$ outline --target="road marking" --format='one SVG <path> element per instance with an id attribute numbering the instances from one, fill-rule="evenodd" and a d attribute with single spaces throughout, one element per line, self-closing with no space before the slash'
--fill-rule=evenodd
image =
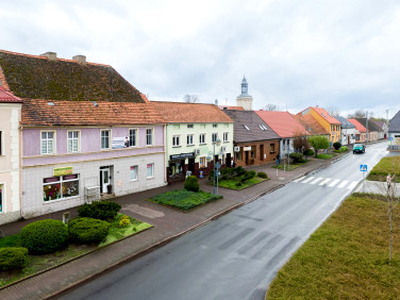
<path id="1" fill-rule="evenodd" d="M 316 178 L 314 177 L 310 177 L 305 180 L 301 182 L 303 183 L 307 183 L 312 180 Z"/>
<path id="2" fill-rule="evenodd" d="M 333 187 L 339 182 L 340 182 L 340 179 L 335 179 L 335 180 L 328 185 L 328 186 Z"/>
<path id="3" fill-rule="evenodd" d="M 304 179 L 306 177 L 304 176 L 302 177 L 301 177 L 295 180 L 293 180 L 293 182 L 297 182 L 296 183 Z"/>
<path id="4" fill-rule="evenodd" d="M 319 184 L 320 186 L 324 185 L 330 181 L 331 179 L 332 178 L 327 178 L 320 183 Z"/>
<path id="5" fill-rule="evenodd" d="M 320 177 L 316 179 L 309 184 L 313 185 L 317 183 L 322 180 L 324 179 L 321 177 Z"/>
<path id="6" fill-rule="evenodd" d="M 354 181 L 346 188 L 350 189 L 354 189 L 355 187 L 358 183 L 359 182 Z"/>
<path id="7" fill-rule="evenodd" d="M 343 180 L 339 186 L 337 187 L 342 188 L 347 185 L 348 181 L 347 180 Z"/>

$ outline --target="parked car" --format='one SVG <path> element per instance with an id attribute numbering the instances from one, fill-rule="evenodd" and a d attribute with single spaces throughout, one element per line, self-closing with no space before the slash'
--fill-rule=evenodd
<path id="1" fill-rule="evenodd" d="M 365 146 L 361 144 L 354 144 L 353 149 L 353 154 L 358 153 L 365 153 Z"/>

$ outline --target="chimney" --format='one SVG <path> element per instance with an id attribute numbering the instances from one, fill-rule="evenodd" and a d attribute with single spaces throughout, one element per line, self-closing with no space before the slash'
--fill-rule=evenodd
<path id="1" fill-rule="evenodd" d="M 86 56 L 82 55 L 75 55 L 74 57 L 73 55 L 73 60 L 77 61 L 79 64 L 86 65 Z"/>
<path id="2" fill-rule="evenodd" d="M 49 59 L 47 60 L 56 61 L 57 57 L 57 53 L 53 52 L 47 52 L 43 54 L 41 55 L 43 56 L 45 56 Z"/>

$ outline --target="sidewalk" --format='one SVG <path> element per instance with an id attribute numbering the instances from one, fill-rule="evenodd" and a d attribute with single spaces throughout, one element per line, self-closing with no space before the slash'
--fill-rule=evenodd
<path id="1" fill-rule="evenodd" d="M 203 225 L 208 222 L 230 211 L 278 188 L 297 178 L 305 175 L 315 170 L 334 163 L 335 160 L 327 161 L 311 158 L 307 164 L 291 171 L 276 170 L 272 168 L 273 163 L 261 166 L 257 166 L 246 168 L 252 170 L 265 172 L 271 179 L 240 191 L 235 191 L 219 187 L 219 194 L 223 195 L 223 199 L 210 203 L 186 213 L 147 201 L 146 199 L 167 191 L 183 188 L 183 182 L 139 193 L 118 197 L 113 200 L 121 204 L 122 208 L 121 212 L 145 222 L 152 224 L 153 228 L 99 249 L 59 266 L 8 286 L 0 290 L 0 299 L 44 299 L 51 298 L 102 273 L 117 267 L 141 254 L 151 250 Z M 0 227 L 6 235 L 18 233 L 21 228 L 27 224 L 40 219 L 52 218 L 61 220 L 63 211 L 36 218 L 3 225 Z M 214 187 L 208 184 L 206 179 L 201 179 L 200 184 L 201 190 L 212 192 Z M 68 209 L 72 218 L 77 215 L 76 209 Z"/>

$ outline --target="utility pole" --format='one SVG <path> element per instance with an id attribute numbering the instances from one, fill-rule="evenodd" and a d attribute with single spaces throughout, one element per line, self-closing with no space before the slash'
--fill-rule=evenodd
<path id="1" fill-rule="evenodd" d="M 368 111 L 366 111 L 366 146 L 368 143 Z"/>

